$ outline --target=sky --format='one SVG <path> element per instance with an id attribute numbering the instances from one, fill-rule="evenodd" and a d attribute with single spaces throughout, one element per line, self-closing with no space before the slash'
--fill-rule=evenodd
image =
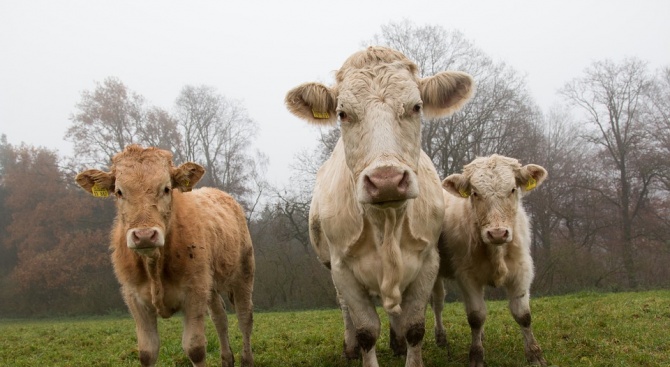
<path id="1" fill-rule="evenodd" d="M 308 152 L 316 146 L 318 129 L 291 115 L 284 106 L 285 92 L 302 83 L 314 81 L 332 85 L 334 73 L 348 56 L 362 48 L 362 43 L 381 33 L 381 25 L 408 20 L 418 26 L 438 25 L 448 30 L 459 30 L 466 38 L 496 61 L 506 63 L 525 76 L 529 93 L 544 111 L 562 101 L 556 91 L 569 81 L 579 76 L 593 62 L 606 59 L 620 61 L 627 57 L 635 57 L 648 62 L 651 71 L 670 64 L 670 0 L 553 1 L 453 1 L 449 0 L 321 1 L 198 1 L 47 1 L 1 0 L 0 5 L 0 134 L 5 134 L 10 144 L 24 143 L 56 150 L 61 156 L 72 155 L 72 144 L 63 139 L 82 92 L 95 90 L 95 85 L 108 77 L 117 77 L 131 90 L 145 97 L 149 104 L 172 110 L 178 94 L 185 85 L 209 85 L 228 98 L 240 101 L 260 127 L 253 147 L 270 157 L 267 179 L 275 185 L 287 185 L 296 155 Z"/>

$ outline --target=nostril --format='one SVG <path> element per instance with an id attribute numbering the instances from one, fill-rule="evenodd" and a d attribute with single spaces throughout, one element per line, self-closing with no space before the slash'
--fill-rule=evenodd
<path id="1" fill-rule="evenodd" d="M 399 183 L 398 184 L 398 188 L 400 192 L 406 192 L 409 186 L 409 175 L 407 171 L 404 171 L 402 177 Z"/>

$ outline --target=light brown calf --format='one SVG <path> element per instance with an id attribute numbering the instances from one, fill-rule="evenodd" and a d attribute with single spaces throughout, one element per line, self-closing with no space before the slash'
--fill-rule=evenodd
<path id="1" fill-rule="evenodd" d="M 242 366 L 253 366 L 250 338 L 252 330 L 252 293 L 255 262 L 251 240 L 242 208 L 231 196 L 217 189 L 203 188 L 189 192 L 204 173 L 204 168 L 194 163 L 188 162 L 177 167 L 173 166 L 171 152 L 132 145 L 113 157 L 111 171 L 87 170 L 77 175 L 76 182 L 92 195 L 105 197 L 112 193 L 116 198 L 117 215 L 111 234 L 112 262 L 126 303 L 135 320 L 140 362 L 144 366 L 155 366 L 160 345 L 157 327 L 157 315 L 166 318 L 181 310 L 184 314 L 182 346 L 194 366 L 206 366 L 205 319 L 208 307 L 220 340 L 222 366 L 233 366 L 234 360 L 228 339 L 228 323 L 222 294 L 229 295 L 237 313 L 243 337 Z"/>
<path id="2" fill-rule="evenodd" d="M 445 207 L 444 226 L 438 247 L 441 258 L 440 273 L 433 291 L 432 304 L 436 318 L 436 339 L 439 344 L 446 344 L 446 337 L 441 318 L 445 293 L 441 277 L 455 279 L 463 293 L 468 321 L 472 332 L 472 341 L 469 357 L 471 367 L 484 367 L 483 328 L 486 317 L 486 305 L 484 299 L 484 289 L 486 285 L 505 287 L 508 295 L 510 311 L 521 328 L 525 342 L 525 354 L 530 363 L 546 366 L 541 350 L 532 333 L 529 299 L 530 286 L 534 275 L 533 263 L 530 253 L 530 231 L 528 218 L 522 205 L 522 197 L 529 191 L 540 185 L 547 176 L 546 170 L 540 166 L 531 164 L 522 167 L 516 159 L 493 155 L 489 157 L 478 158 L 464 167 L 463 174 L 452 174 L 443 181 Z"/>

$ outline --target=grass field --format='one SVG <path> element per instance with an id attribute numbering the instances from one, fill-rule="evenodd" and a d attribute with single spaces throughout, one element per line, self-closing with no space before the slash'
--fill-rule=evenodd
<path id="1" fill-rule="evenodd" d="M 649 291 L 651 292 L 609 294 L 587 293 L 556 297 L 536 298 L 532 302 L 534 332 L 551 366 L 670 366 L 670 291 Z M 133 320 L 128 316 L 39 320 L 0 320 L 0 366 L 139 366 Z M 339 310 L 256 313 L 252 345 L 257 366 L 359 366 L 360 362 L 348 364 L 341 356 L 343 327 Z M 485 327 L 486 360 L 489 366 L 525 366 L 521 334 L 507 309 L 506 301 L 488 302 L 489 314 Z M 426 366 L 466 366 L 470 337 L 462 303 L 448 303 L 443 314 L 451 347 L 451 355 L 434 345 L 432 313 L 427 314 L 427 332 L 422 355 Z M 161 344 L 158 366 L 191 366 L 181 348 L 181 317 L 159 321 Z M 388 325 L 386 316 L 382 315 L 383 331 L 376 348 L 381 366 L 404 366 L 404 359 L 393 357 L 388 346 Z M 207 326 L 208 350 L 207 366 L 218 366 L 218 343 L 211 321 Z M 231 319 L 231 339 L 238 364 L 241 338 L 234 315 Z"/>

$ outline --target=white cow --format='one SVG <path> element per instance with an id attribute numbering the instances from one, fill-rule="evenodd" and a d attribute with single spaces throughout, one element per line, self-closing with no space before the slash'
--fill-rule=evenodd
<path id="1" fill-rule="evenodd" d="M 318 83 L 307 83 L 290 90 L 286 97 L 287 108 L 295 115 L 315 124 L 340 124 L 341 136 L 331 156 L 318 171 L 309 217 L 311 242 L 320 260 L 330 268 L 345 322 L 345 356 L 356 359 L 362 351 L 363 366 L 378 366 L 374 347 L 380 333 L 380 322 L 372 296 L 379 296 L 394 328 L 407 350 L 406 366 L 422 366 L 421 345 L 425 329 L 425 310 L 438 270 L 437 240 L 440 234 L 444 212 L 444 202 L 438 176 L 432 163 L 421 149 L 421 115 L 431 117 L 448 115 L 462 106 L 473 93 L 473 81 L 469 75 L 458 72 L 443 72 L 428 78 L 418 78 L 416 65 L 399 52 L 384 47 L 371 47 L 349 57 L 337 73 L 335 86 L 327 87 Z"/>
<path id="2" fill-rule="evenodd" d="M 463 174 L 452 174 L 443 181 L 445 206 L 444 226 L 439 248 L 441 259 L 440 274 L 434 288 L 432 305 L 436 315 L 436 338 L 438 342 L 446 344 L 446 338 L 441 319 L 444 296 L 444 289 L 441 277 L 455 279 L 463 293 L 468 321 L 472 332 L 472 342 L 469 354 L 470 367 L 484 367 L 483 328 L 487 312 L 484 298 L 484 289 L 486 285 L 506 287 L 510 311 L 521 328 L 525 341 L 525 354 L 530 363 L 546 366 L 541 350 L 532 333 L 529 300 L 530 287 L 534 274 L 533 263 L 530 253 L 531 236 L 528 219 L 522 204 L 522 197 L 529 191 L 540 185 L 547 176 L 547 172 L 543 167 L 532 164 L 522 166 L 516 159 L 493 155 L 489 157 L 478 158 L 464 167 Z"/>

